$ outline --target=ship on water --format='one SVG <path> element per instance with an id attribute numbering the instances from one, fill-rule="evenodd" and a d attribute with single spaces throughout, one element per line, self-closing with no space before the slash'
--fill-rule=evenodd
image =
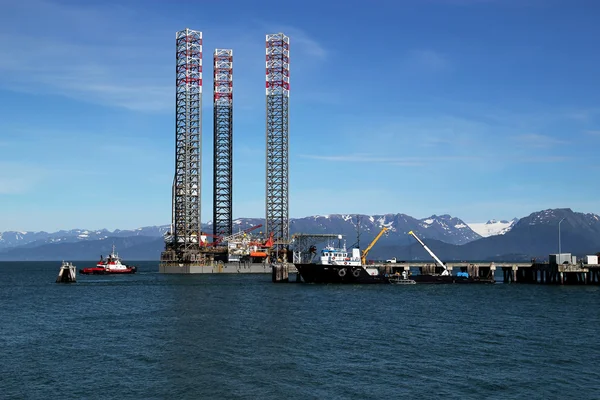
<path id="1" fill-rule="evenodd" d="M 361 256 L 360 249 L 353 247 L 349 252 L 344 244 L 340 246 L 328 245 L 321 250 L 319 260 L 315 263 L 311 263 L 295 264 L 297 270 L 305 283 L 340 283 L 363 284 L 388 283 L 389 282 L 386 276 L 380 273 L 379 269 L 366 266 L 361 262 Z"/>
<path id="2" fill-rule="evenodd" d="M 337 245 L 329 243 L 321 250 L 319 258 L 316 262 L 302 263 L 295 263 L 295 266 L 302 279 L 306 283 L 335 283 L 368 284 L 390 283 L 388 276 L 382 269 L 375 266 L 367 265 L 366 258 L 369 252 L 381 237 L 389 228 L 383 227 L 377 236 L 363 252 L 358 248 L 347 249 L 345 241 L 342 244 L 342 236 L 338 235 L 338 241 Z M 311 250 L 316 251 L 316 247 Z"/>
<path id="3" fill-rule="evenodd" d="M 82 274 L 97 274 L 101 275 L 108 274 L 131 274 L 136 273 L 138 267 L 127 265 L 122 263 L 121 259 L 118 255 L 115 250 L 114 244 L 112 247 L 112 251 L 105 259 L 101 254 L 100 258 L 95 267 L 89 267 L 81 269 L 80 272 Z"/>
<path id="4" fill-rule="evenodd" d="M 320 256 L 316 262 L 295 264 L 299 274 L 305 283 L 324 283 L 369 284 L 381 283 L 390 284 L 464 284 L 495 283 L 493 276 L 487 277 L 470 276 L 467 272 L 459 272 L 454 276 L 447 267 L 413 231 L 409 232 L 435 260 L 436 264 L 432 269 L 421 269 L 420 273 L 414 275 L 407 271 L 392 273 L 393 268 L 390 264 L 376 265 L 366 264 L 366 255 L 387 229 L 385 226 L 362 254 L 359 248 L 352 248 L 349 252 L 346 248 L 345 244 L 336 246 L 329 244 L 321 250 Z"/>

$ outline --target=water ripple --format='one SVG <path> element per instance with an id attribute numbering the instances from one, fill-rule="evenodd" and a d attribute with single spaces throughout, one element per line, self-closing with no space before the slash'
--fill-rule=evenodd
<path id="1" fill-rule="evenodd" d="M 564 287 L 533 285 L 453 286 L 339 286 L 290 284 L 272 285 L 267 275 L 173 276 L 157 274 L 155 263 L 140 264 L 140 273 L 132 276 L 79 276 L 76 285 L 54 285 L 58 264 L 0 263 L 0 355 L 0 394 L 9 398 L 114 399 L 186 399 L 209 398 L 246 399 L 364 399 L 399 398 L 497 399 L 600 398 L 599 353 L 596 345 L 600 314 L 595 305 L 600 299 L 599 287 Z"/>

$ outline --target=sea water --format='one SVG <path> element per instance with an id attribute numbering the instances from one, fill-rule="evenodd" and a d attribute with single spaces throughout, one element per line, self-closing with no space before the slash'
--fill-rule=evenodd
<path id="1" fill-rule="evenodd" d="M 272 284 L 269 275 L 160 275 L 157 263 L 139 263 L 138 274 L 102 276 L 78 274 L 75 284 L 55 284 L 60 262 L 0 263 L 0 398 L 31 399 L 390 399 L 402 398 L 501 399 L 600 399 L 600 353 L 598 342 L 600 331 L 600 286 L 559 286 L 520 284 L 471 285 L 342 285 Z M 80 268 L 94 263 L 74 262 Z"/>

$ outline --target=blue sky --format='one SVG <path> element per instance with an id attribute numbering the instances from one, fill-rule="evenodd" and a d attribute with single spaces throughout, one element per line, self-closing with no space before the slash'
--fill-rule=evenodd
<path id="1" fill-rule="evenodd" d="M 595 183 L 600 167 L 594 162 L 600 143 L 600 85 L 598 48 L 600 5 L 596 1 L 474 0 L 350 1 L 343 3 L 324 1 L 253 2 L 121 1 L 2 0 L 0 18 L 0 231 L 84 228 L 131 228 L 170 222 L 171 183 L 174 170 L 174 80 L 175 32 L 187 27 L 204 32 L 203 183 L 202 221 L 212 219 L 212 52 L 214 48 L 234 48 L 234 217 L 264 217 L 265 167 L 264 39 L 267 33 L 285 32 L 291 40 L 290 149 L 290 212 L 292 217 L 333 213 L 404 213 L 420 218 L 445 212 L 469 222 L 520 217 L 544 208 L 570 207 L 577 211 L 600 213 L 600 187 Z"/>

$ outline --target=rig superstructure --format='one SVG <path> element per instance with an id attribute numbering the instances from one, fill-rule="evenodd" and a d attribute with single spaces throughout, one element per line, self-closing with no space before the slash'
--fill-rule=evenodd
<path id="1" fill-rule="evenodd" d="M 214 54 L 214 62 L 213 67 L 214 75 L 214 115 L 213 119 L 214 141 L 213 215 L 213 236 L 227 236 L 233 234 L 232 223 L 233 145 L 233 49 L 215 49 Z"/>
<path id="2" fill-rule="evenodd" d="M 233 49 L 216 48 L 213 55 L 213 125 L 214 141 L 213 220 L 212 235 L 202 231 L 201 220 L 202 62 L 202 32 L 189 29 L 176 32 L 176 150 L 175 175 L 172 191 L 172 221 L 171 230 L 165 237 L 165 251 L 161 253 L 160 272 L 173 273 L 254 272 L 268 272 L 271 260 L 286 262 L 289 243 L 289 177 L 288 173 L 289 61 L 289 37 L 281 33 L 266 35 L 266 221 L 264 234 L 255 235 L 251 233 L 257 226 L 238 232 L 233 231 Z"/>
<path id="3" fill-rule="evenodd" d="M 194 263 L 199 261 L 200 254 L 201 206 L 201 172 L 202 104 L 202 32 L 186 29 L 176 33 L 176 127 L 175 174 L 172 190 L 172 219 L 171 232 L 166 238 L 166 249 L 161 255 L 161 261 L 174 262 Z"/>
<path id="4" fill-rule="evenodd" d="M 266 35 L 266 182 L 266 230 L 268 234 L 273 233 L 274 240 L 276 245 L 286 247 L 289 243 L 289 159 L 288 155 L 289 151 L 289 103 L 290 81 L 289 37 L 281 33 Z"/>

